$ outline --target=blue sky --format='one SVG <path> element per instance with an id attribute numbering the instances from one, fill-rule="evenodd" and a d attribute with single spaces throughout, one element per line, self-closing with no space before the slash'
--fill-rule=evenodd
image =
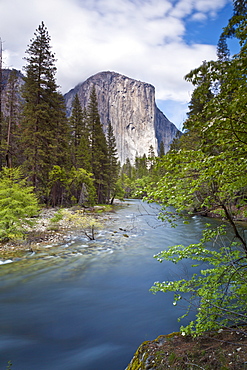
<path id="1" fill-rule="evenodd" d="M 215 16 L 204 21 L 200 22 L 196 24 L 192 21 L 187 20 L 186 25 L 186 29 L 185 40 L 189 43 L 198 43 L 213 44 L 217 44 L 219 36 L 222 30 L 222 28 L 226 26 L 228 20 L 232 15 L 232 5 L 229 1 L 224 7 L 219 10 Z"/>
<path id="2" fill-rule="evenodd" d="M 232 14 L 232 0 L 41 0 L 0 0 L 0 36 L 3 42 L 3 62 L 5 68 L 15 68 L 21 70 L 25 64 L 24 58 L 27 47 L 34 35 L 35 30 L 43 20 L 51 37 L 51 44 L 57 59 L 57 81 L 63 94 L 92 75 L 102 71 L 114 71 L 135 79 L 150 83 L 155 86 L 157 104 L 167 117 L 180 129 L 186 116 L 187 108 L 193 86 L 184 81 L 184 77 L 190 70 L 199 66 L 203 60 L 209 60 L 216 59 L 216 45 L 222 29 L 227 23 Z"/>
<path id="3" fill-rule="evenodd" d="M 228 19 L 230 19 L 232 15 L 232 3 L 227 1 L 226 5 L 219 10 L 216 15 L 201 22 L 196 22 L 196 23 L 192 20 L 188 19 L 185 21 L 186 29 L 184 39 L 187 44 L 205 44 L 212 45 L 216 46 L 220 35 L 222 31 L 222 28 L 226 26 Z M 172 100 L 159 100 L 158 98 L 156 102 L 158 106 L 171 121 L 174 122 L 179 129 L 182 129 L 183 123 L 187 116 L 186 114 L 188 110 L 188 103 L 186 100 L 185 102 Z M 237 53 L 238 49 L 236 44 L 229 39 L 229 46 L 231 49 L 232 54 Z M 189 89 L 189 94 L 193 90 Z M 196 67 L 199 65 L 195 65 L 195 69 Z"/>

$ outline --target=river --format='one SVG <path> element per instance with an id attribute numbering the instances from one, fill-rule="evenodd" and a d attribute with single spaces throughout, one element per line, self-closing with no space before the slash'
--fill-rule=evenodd
<path id="1" fill-rule="evenodd" d="M 183 312 L 182 308 L 173 306 L 173 295 L 160 293 L 153 295 L 149 290 L 154 281 L 162 281 L 177 278 L 189 273 L 189 264 L 175 265 L 168 262 L 159 263 L 154 259 L 153 255 L 173 244 L 186 244 L 199 241 L 206 219 L 195 216 L 188 225 L 179 220 L 176 228 L 158 221 L 156 217 L 158 206 L 150 205 L 138 200 L 129 200 L 113 214 L 104 229 L 99 231 L 95 241 L 88 241 L 84 235 L 77 235 L 62 245 L 49 245 L 38 253 L 28 253 L 13 262 L 0 265 L 0 368 L 5 370 L 9 361 L 13 363 L 12 370 L 124 370 L 138 347 L 143 341 L 155 339 L 158 335 L 178 331 L 181 324 L 177 322 L 177 317 Z"/>

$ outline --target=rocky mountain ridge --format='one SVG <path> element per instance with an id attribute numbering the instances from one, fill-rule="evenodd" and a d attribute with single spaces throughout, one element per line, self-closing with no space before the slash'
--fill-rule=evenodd
<path id="1" fill-rule="evenodd" d="M 133 164 L 137 155 L 138 156 L 148 155 L 151 146 L 155 155 L 158 155 L 161 141 L 163 141 L 165 152 L 169 150 L 170 145 L 173 140 L 180 132 L 176 127 L 157 107 L 155 101 L 155 88 L 150 84 L 135 80 L 115 72 L 105 71 L 90 77 L 64 95 L 68 117 L 71 115 L 72 105 L 73 100 L 76 94 L 78 95 L 82 108 L 87 107 L 92 89 L 93 85 L 95 86 L 98 102 L 98 108 L 104 131 L 106 132 L 109 120 L 111 122 L 116 140 L 118 155 L 121 164 L 125 164 L 127 157 Z"/>

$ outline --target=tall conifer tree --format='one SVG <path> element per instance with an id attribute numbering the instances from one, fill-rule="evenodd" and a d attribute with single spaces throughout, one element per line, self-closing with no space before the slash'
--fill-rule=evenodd
<path id="1" fill-rule="evenodd" d="M 107 195 L 107 178 L 108 156 L 108 152 L 106 138 L 103 131 L 103 127 L 101 123 L 100 116 L 98 110 L 98 105 L 95 87 L 93 86 L 90 97 L 88 108 L 88 120 L 90 136 L 91 154 L 91 160 L 92 170 L 94 177 L 98 203 L 105 203 Z"/>
<path id="2" fill-rule="evenodd" d="M 70 119 L 70 123 L 72 139 L 71 146 L 71 152 L 72 162 L 75 168 L 83 168 L 91 173 L 90 149 L 89 142 L 89 131 L 87 125 L 87 113 L 86 109 L 82 110 L 82 108 L 77 93 L 72 104 L 72 113 Z"/>
<path id="3" fill-rule="evenodd" d="M 54 54 L 51 52 L 50 37 L 43 21 L 36 31 L 35 36 L 28 48 L 26 52 L 29 55 L 25 58 L 28 64 L 24 67 L 26 72 L 25 83 L 23 89 L 23 97 L 25 101 L 23 112 L 22 129 L 22 138 L 23 152 L 25 159 L 23 166 L 26 174 L 28 174 L 36 191 L 43 193 L 46 191 L 49 178 L 49 173 L 54 165 L 64 165 L 66 155 L 67 151 L 66 147 L 68 142 L 67 137 L 68 132 L 64 101 L 62 95 L 56 91 L 58 87 L 56 83 L 55 76 L 56 71 Z"/>
<path id="4" fill-rule="evenodd" d="M 161 157 L 165 155 L 164 142 L 162 141 L 161 140 L 159 152 L 159 157 Z"/>
<path id="5" fill-rule="evenodd" d="M 110 198 L 112 198 L 111 203 L 113 202 L 115 196 L 115 192 L 116 184 L 118 178 L 119 168 L 117 156 L 117 152 L 116 141 L 113 130 L 113 128 L 110 121 L 108 123 L 107 137 L 108 157 L 108 169 L 107 173 L 108 177 L 108 184 L 107 201 L 109 202 Z"/>
<path id="6" fill-rule="evenodd" d="M 220 36 L 217 46 L 217 54 L 218 58 L 221 62 L 228 61 L 230 58 L 230 52 L 227 45 L 226 40 L 226 35 L 224 35 L 223 32 Z"/>
<path id="7" fill-rule="evenodd" d="M 71 132 L 72 136 L 72 148 L 75 152 L 77 148 L 78 148 L 82 134 L 84 122 L 83 121 L 83 113 L 81 105 L 77 93 L 72 103 L 72 111 L 70 119 Z"/>

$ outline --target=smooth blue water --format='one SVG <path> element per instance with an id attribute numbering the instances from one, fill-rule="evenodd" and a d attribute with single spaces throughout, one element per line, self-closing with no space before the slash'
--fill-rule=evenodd
<path id="1" fill-rule="evenodd" d="M 154 281 L 163 281 L 189 274 L 189 263 L 177 266 L 165 261 L 161 265 L 152 256 L 171 245 L 196 242 L 200 239 L 202 230 L 206 220 L 199 217 L 192 218 L 190 225 L 180 222 L 175 229 L 166 224 L 161 224 L 152 214 L 157 214 L 157 207 L 147 205 L 138 200 L 131 200 L 126 207 L 119 209 L 111 218 L 105 229 L 100 231 L 96 241 L 88 242 L 83 235 L 75 237 L 65 245 L 46 248 L 38 254 L 28 254 L 20 260 L 0 266 L 0 369 L 6 369 L 8 361 L 12 361 L 14 370 L 124 370 L 137 348 L 143 341 L 155 339 L 159 335 L 179 330 L 181 323 L 177 323 L 177 318 L 183 311 L 178 307 L 173 306 L 173 294 L 160 294 L 153 295 L 149 290 Z"/>

